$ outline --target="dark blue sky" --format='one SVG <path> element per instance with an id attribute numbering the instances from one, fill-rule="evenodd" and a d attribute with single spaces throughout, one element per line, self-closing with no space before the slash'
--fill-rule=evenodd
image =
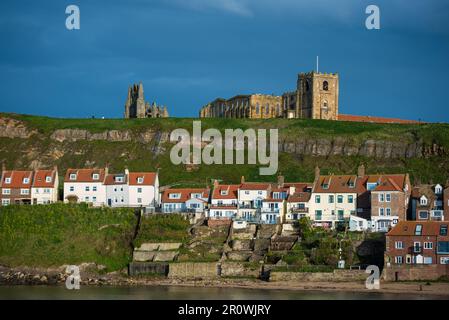
<path id="1" fill-rule="evenodd" d="M 340 113 L 394 117 L 449 122 L 449 105 L 447 95 L 449 79 L 449 1 L 441 0 L 412 1 L 406 0 L 191 0 L 83 0 L 79 1 L 47 0 L 8 0 L 0 2 L 0 111 L 64 117 L 122 117 L 127 88 L 133 82 L 143 81 L 147 100 L 167 105 L 172 116 L 197 116 L 200 106 L 219 96 L 227 98 L 239 93 L 257 93 L 278 94 L 295 89 L 297 73 L 314 69 L 316 55 L 320 55 L 320 71 L 340 73 Z M 381 31 L 368 31 L 365 27 L 365 9 L 368 4 L 377 4 L 381 10 Z M 81 12 L 81 30 L 69 32 L 65 27 L 65 7 L 70 4 L 79 5 Z"/>

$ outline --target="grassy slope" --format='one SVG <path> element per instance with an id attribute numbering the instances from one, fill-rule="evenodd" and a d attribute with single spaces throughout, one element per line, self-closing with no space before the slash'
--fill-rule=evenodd
<path id="1" fill-rule="evenodd" d="M 136 222 L 136 218 L 131 209 L 95 209 L 82 205 L 72 205 L 56 204 L 45 206 L 16 206 L 0 207 L 0 264 L 13 267 L 20 266 L 28 266 L 53 267 L 65 264 L 79 264 L 83 262 L 93 262 L 106 266 L 108 271 L 123 269 L 131 258 L 131 243 Z"/>
<path id="2" fill-rule="evenodd" d="M 156 157 L 152 154 L 151 145 L 144 145 L 136 141 L 128 142 L 84 141 L 58 143 L 46 138 L 37 141 L 0 138 L 0 161 L 4 160 L 9 167 L 28 167 L 32 160 L 40 159 L 46 165 L 58 164 L 63 174 L 68 167 L 77 167 L 90 165 L 103 166 L 108 162 L 112 171 L 122 171 L 124 166 L 128 166 L 131 170 L 150 170 L 161 169 L 160 175 L 162 184 L 195 185 L 203 185 L 215 178 L 222 179 L 226 182 L 238 182 L 243 175 L 252 180 L 275 181 L 275 176 L 259 176 L 257 165 L 224 165 L 200 166 L 198 171 L 188 173 L 183 166 L 173 166 L 169 159 L 169 144 L 166 152 Z M 350 141 L 359 142 L 367 139 L 411 142 L 420 140 L 429 145 L 437 144 L 449 151 L 449 124 L 401 125 L 389 125 L 294 119 L 290 120 L 282 119 L 259 120 L 237 119 L 202 119 L 202 129 L 217 128 L 222 130 L 226 128 L 279 128 L 281 139 L 291 140 L 303 136 L 314 139 L 342 137 Z M 434 157 L 427 159 L 377 159 L 354 156 L 348 157 L 335 156 L 325 157 L 299 156 L 285 153 L 280 155 L 279 172 L 285 175 L 288 180 L 312 181 L 314 165 L 319 165 L 324 173 L 354 173 L 360 163 L 366 163 L 369 173 L 402 173 L 409 172 L 414 182 L 445 182 L 449 177 L 449 157 Z M 57 129 L 85 129 L 95 133 L 113 129 L 126 130 L 137 133 L 150 129 L 168 132 L 176 128 L 184 128 L 191 131 L 193 119 L 178 118 L 156 119 L 63 119 L 23 115 L 0 114 L 0 116 L 12 117 L 25 122 L 28 127 L 39 131 L 45 138 Z M 65 155 L 57 159 L 50 158 L 47 150 L 62 149 Z M 23 151 L 32 149 L 33 153 Z"/>

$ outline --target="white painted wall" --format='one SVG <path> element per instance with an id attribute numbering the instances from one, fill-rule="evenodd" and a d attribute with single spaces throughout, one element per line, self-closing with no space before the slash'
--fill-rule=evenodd
<path id="1" fill-rule="evenodd" d="M 106 203 L 108 206 L 115 207 L 128 207 L 129 205 L 129 186 L 126 184 L 118 184 L 116 185 L 106 185 Z"/>
<path id="2" fill-rule="evenodd" d="M 64 202 L 68 203 L 67 196 L 74 195 L 78 197 L 78 202 L 89 202 L 93 204 L 93 206 L 101 206 L 106 205 L 106 186 L 101 183 L 103 182 L 64 182 Z M 89 187 L 89 191 L 86 191 L 86 187 Z M 71 187 L 73 187 L 73 191 L 71 191 Z M 96 191 L 93 190 L 96 186 Z M 94 196 L 96 198 L 94 201 Z"/>
<path id="3" fill-rule="evenodd" d="M 319 221 L 338 221 L 338 211 L 343 209 L 344 219 L 350 219 L 351 213 L 355 213 L 357 208 L 357 193 L 312 193 L 312 196 L 309 202 L 309 216 L 312 221 L 315 221 L 316 211 L 321 209 L 322 213 L 322 219 Z M 338 197 L 339 195 L 343 196 L 343 203 L 338 203 Z M 333 204 L 329 202 L 329 196 L 334 196 Z M 353 202 L 349 204 L 348 196 L 353 196 Z M 316 196 L 320 196 L 320 203 L 317 203 Z"/>
<path id="4" fill-rule="evenodd" d="M 134 207 L 154 207 L 155 201 L 159 203 L 159 192 L 155 193 L 155 187 L 147 185 L 129 185 L 129 206 Z"/>

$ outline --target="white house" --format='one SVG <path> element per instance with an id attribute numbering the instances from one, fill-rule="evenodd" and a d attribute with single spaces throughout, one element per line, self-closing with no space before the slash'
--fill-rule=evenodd
<path id="1" fill-rule="evenodd" d="M 286 212 L 285 216 L 287 221 L 296 221 L 302 218 L 309 217 L 309 210 L 311 195 L 312 186 L 306 183 L 298 183 L 293 185 L 294 189 L 290 191 L 286 203 Z"/>
<path id="2" fill-rule="evenodd" d="M 261 223 L 270 224 L 282 223 L 285 214 L 286 202 L 290 189 L 291 188 L 278 188 L 280 187 L 271 189 L 267 198 L 262 201 L 262 206 L 260 216 Z"/>
<path id="3" fill-rule="evenodd" d="M 360 232 L 370 230 L 372 227 L 372 222 L 359 216 L 351 215 L 349 223 L 349 230 L 355 232 L 353 231 L 357 231 Z"/>
<path id="4" fill-rule="evenodd" d="M 58 201 L 58 194 L 59 180 L 58 171 L 56 167 L 52 170 L 37 170 L 34 172 L 34 176 L 31 188 L 31 194 L 32 204 L 47 204 L 54 203 Z"/>
<path id="5" fill-rule="evenodd" d="M 349 220 L 352 214 L 356 215 L 357 205 L 357 175 L 330 175 L 328 176 L 320 176 L 315 180 L 309 204 L 309 211 L 310 217 L 316 226 L 320 226 L 328 228 L 334 228 L 337 223 L 341 223 Z"/>
<path id="6" fill-rule="evenodd" d="M 190 188 L 183 188 L 179 189 L 167 189 L 163 192 L 162 197 L 162 213 L 202 213 L 207 207 L 209 199 L 210 193 L 210 189 Z"/>
<path id="7" fill-rule="evenodd" d="M 211 204 L 209 209 L 208 216 L 213 219 L 220 219 L 227 218 L 231 219 L 237 217 L 238 211 L 238 190 L 241 185 L 219 185 L 217 181 L 214 184 L 214 189 L 212 193 L 211 200 Z"/>
<path id="8" fill-rule="evenodd" d="M 154 208 L 159 206 L 160 202 L 159 181 L 158 174 L 153 172 L 130 172 L 126 169 L 124 174 L 128 176 L 129 200 L 129 207 L 147 207 Z"/>
<path id="9" fill-rule="evenodd" d="M 79 203 L 83 202 L 90 203 L 94 206 L 102 206 L 106 204 L 106 187 L 104 183 L 108 170 L 107 168 L 103 169 L 68 169 L 65 176 L 64 183 L 64 202 L 72 202 Z"/>
<path id="10" fill-rule="evenodd" d="M 129 207 L 129 194 L 128 175 L 120 173 L 121 174 L 108 174 L 105 179 L 105 183 L 106 197 L 107 205 L 111 207 Z"/>
<path id="11" fill-rule="evenodd" d="M 263 183 L 243 182 L 243 180 L 238 192 L 238 207 L 239 205 L 238 217 L 245 220 L 249 222 L 260 222 L 260 215 L 263 204 L 263 200 L 268 198 L 271 187 L 271 183 Z"/>

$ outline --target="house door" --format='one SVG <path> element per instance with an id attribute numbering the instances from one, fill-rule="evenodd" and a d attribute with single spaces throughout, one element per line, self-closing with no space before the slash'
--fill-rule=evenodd
<path id="1" fill-rule="evenodd" d="M 112 206 L 112 199 L 108 199 L 108 206 Z"/>

